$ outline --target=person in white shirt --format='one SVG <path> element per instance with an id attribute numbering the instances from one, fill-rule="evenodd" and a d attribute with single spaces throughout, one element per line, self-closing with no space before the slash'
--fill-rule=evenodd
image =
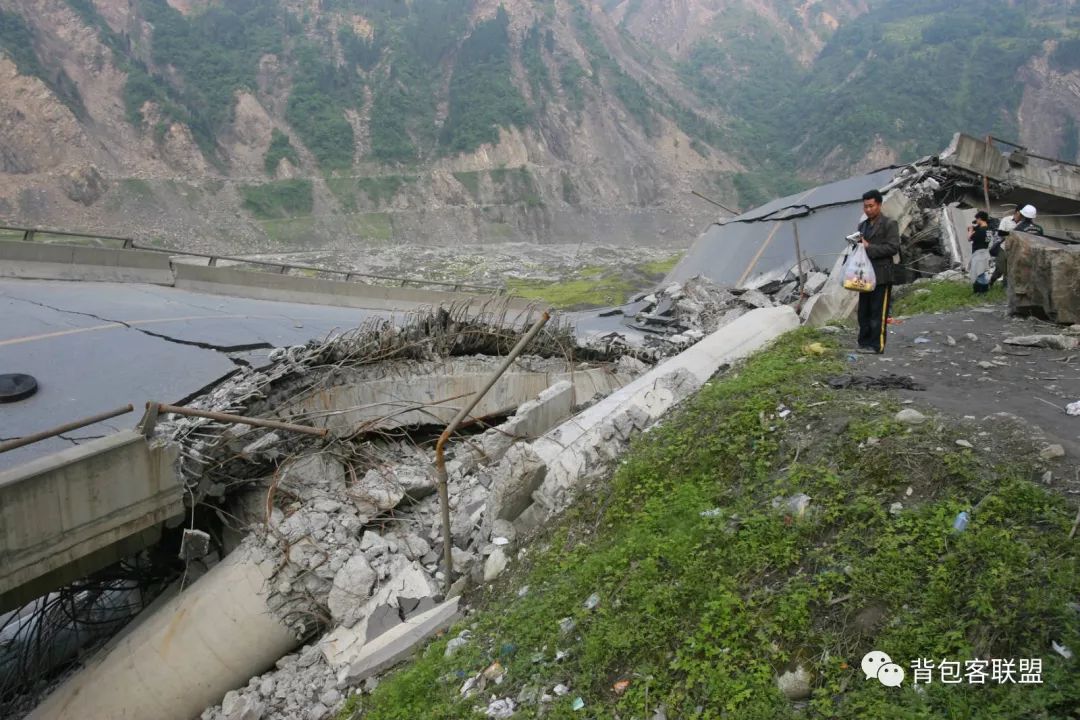
<path id="1" fill-rule="evenodd" d="M 1013 231 L 1030 232 L 1037 232 L 1041 234 L 1041 229 L 1033 223 L 1037 215 L 1037 209 L 1032 205 L 1028 204 L 1015 210 L 1013 214 L 1002 219 L 998 226 L 998 233 L 1006 236 L 990 246 L 990 254 L 995 257 L 995 269 L 989 280 L 990 288 L 998 278 L 1004 278 L 1007 271 L 1007 248 L 1005 244 L 1008 238 L 1008 234 Z M 1007 279 L 1003 279 L 1003 283 L 1007 284 Z"/>

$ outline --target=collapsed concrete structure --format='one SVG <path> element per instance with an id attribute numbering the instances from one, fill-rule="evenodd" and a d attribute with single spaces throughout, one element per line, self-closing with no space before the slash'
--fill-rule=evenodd
<path id="1" fill-rule="evenodd" d="M 958 133 L 942 154 L 816 187 L 718 222 L 705 231 L 659 287 L 661 292 L 643 293 L 624 306 L 597 313 L 580 313 L 575 319 L 580 333 L 596 341 L 650 346 L 658 338 L 669 348 L 683 346 L 700 337 L 700 312 L 685 312 L 693 306 L 695 293 L 709 295 L 720 316 L 741 308 L 795 303 L 805 320 L 818 325 L 826 319 L 848 317 L 854 311 L 856 295 L 841 288 L 838 269 L 846 251 L 845 236 L 854 230 L 861 217 L 861 194 L 869 189 L 880 189 L 885 196 L 884 213 L 898 221 L 902 244 L 898 283 L 907 283 L 966 267 L 971 257 L 966 229 L 978 209 L 988 209 L 992 217 L 1001 218 L 1029 202 L 1039 208 L 1039 221 L 1046 235 L 1035 251 L 1022 233 L 1010 246 L 1041 260 L 1010 265 L 1010 308 L 1015 312 L 1034 312 L 1060 322 L 1073 322 L 1069 299 L 1078 296 L 1073 244 L 1080 241 L 1080 166 L 1035 155 L 1000 140 L 985 141 Z"/>
<path id="2" fill-rule="evenodd" d="M 577 314 L 543 332 L 474 412 L 485 431 L 456 437 L 447 450 L 453 567 L 446 567 L 438 550 L 443 534 L 431 456 L 433 435 L 480 386 L 529 319 L 448 311 L 419 314 L 403 325 L 381 322 L 329 340 L 274 351 L 266 368 L 240 370 L 192 403 L 202 409 L 273 418 L 327 428 L 327 440 L 212 420 L 174 417 L 158 424 L 156 438 L 175 447 L 188 498 L 188 521 L 211 535 L 207 557 L 188 562 L 184 590 L 168 597 L 42 703 L 30 718 L 59 718 L 74 706 L 87 717 L 230 720 L 328 717 L 417 643 L 455 622 L 463 589 L 498 578 L 530 535 L 605 475 L 631 439 L 701 387 L 709 377 L 801 323 L 819 324 L 851 315 L 858 297 L 839 285 L 844 236 L 859 220 L 859 195 L 870 186 L 886 191 L 886 212 L 900 221 L 907 279 L 933 276 L 967 262 L 966 236 L 961 234 L 984 187 L 993 198 L 1010 198 L 1020 182 L 1009 174 L 984 182 L 963 135 L 942 155 L 802 193 L 712 227 L 660 287 L 619 308 Z M 1010 249 L 1010 292 L 1055 318 L 1070 318 L 1074 302 L 1058 290 L 1075 281 L 1075 250 L 1062 240 L 1033 239 Z M 1024 285 L 1020 275 L 1044 264 L 1058 281 Z M 1057 231 L 1071 233 L 1064 219 Z"/>

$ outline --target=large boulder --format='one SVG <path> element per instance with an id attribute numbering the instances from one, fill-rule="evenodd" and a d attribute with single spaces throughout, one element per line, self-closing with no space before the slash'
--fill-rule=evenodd
<path id="1" fill-rule="evenodd" d="M 1080 323 L 1080 246 L 1063 244 L 1043 237 L 1013 232 L 1006 245 L 1007 253 L 1008 302 L 1010 313 L 1024 315 L 1032 314 L 1062 324 Z"/>

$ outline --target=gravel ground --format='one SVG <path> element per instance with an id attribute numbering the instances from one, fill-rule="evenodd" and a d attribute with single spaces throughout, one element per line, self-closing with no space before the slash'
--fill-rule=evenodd
<path id="1" fill-rule="evenodd" d="M 1007 345 L 1003 341 L 1008 337 L 1041 334 L 1063 334 L 1068 329 L 1032 318 L 1008 318 L 1004 304 L 952 312 L 917 316 L 891 326 L 884 355 L 853 355 L 853 372 L 869 374 L 893 373 L 910 376 L 926 387 L 925 391 L 900 390 L 900 396 L 959 418 L 982 421 L 1002 412 L 1013 415 L 1036 430 L 1049 443 L 1061 444 L 1067 455 L 1063 462 L 1073 466 L 1080 461 L 1080 417 L 1066 415 L 1064 406 L 1080 399 L 1080 349 L 1069 351 Z M 843 338 L 855 348 L 855 330 L 845 330 Z"/>

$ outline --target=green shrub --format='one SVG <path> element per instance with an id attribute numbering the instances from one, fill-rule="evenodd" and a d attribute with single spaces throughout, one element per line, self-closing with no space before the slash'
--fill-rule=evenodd
<path id="1" fill-rule="evenodd" d="M 271 142 L 264 158 L 264 164 L 267 174 L 272 175 L 276 173 L 279 164 L 282 159 L 287 159 L 295 166 L 299 166 L 299 158 L 287 135 L 276 128 L 272 130 Z"/>
<path id="2" fill-rule="evenodd" d="M 509 51 L 508 15 L 501 5 L 494 19 L 478 24 L 462 46 L 451 80 L 449 113 L 440 136 L 440 145 L 444 152 L 451 153 L 471 152 L 483 144 L 498 142 L 498 127 L 521 126 L 527 121 L 528 115 L 524 100 L 512 82 Z"/>
<path id="3" fill-rule="evenodd" d="M 259 219 L 282 219 L 310 215 L 313 208 L 313 188 L 311 180 L 301 179 L 291 179 L 255 185 L 240 186 L 244 207 Z"/>

